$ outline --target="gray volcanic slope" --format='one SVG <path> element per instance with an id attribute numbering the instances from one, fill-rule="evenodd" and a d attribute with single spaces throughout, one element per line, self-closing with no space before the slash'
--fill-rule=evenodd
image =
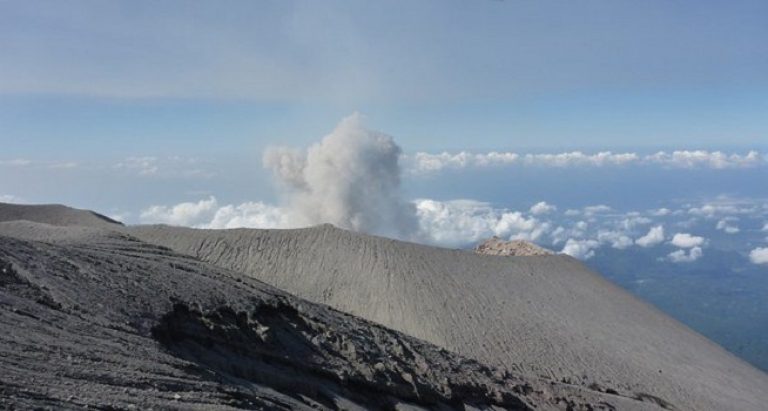
<path id="1" fill-rule="evenodd" d="M 199 230 L 161 226 L 134 227 L 125 230 L 134 236 L 251 276 L 299 296 L 371 320 L 489 364 L 583 386 L 611 386 L 624 396 L 650 395 L 659 398 L 659 403 L 678 409 L 701 410 L 764 410 L 768 408 L 768 376 L 715 344 L 597 275 L 576 260 L 566 256 L 495 257 L 454 250 L 441 249 L 348 232 L 327 225 L 297 230 Z"/>
<path id="2" fill-rule="evenodd" d="M 25 220 L 61 226 L 84 226 L 109 228 L 122 224 L 103 215 L 87 210 L 81 210 L 68 207 L 61 205 L 22 205 L 16 204 L 0 203 L 0 222 L 9 221 Z"/>
<path id="3" fill-rule="evenodd" d="M 254 279 L 136 239 L 125 234 L 104 229 L 84 227 L 59 227 L 26 221 L 0 222 L 0 409 L 282 409 L 359 410 L 478 409 L 659 410 L 665 402 L 649 395 L 623 396 L 608 386 L 583 387 L 493 368 L 384 327 L 286 294 Z"/>

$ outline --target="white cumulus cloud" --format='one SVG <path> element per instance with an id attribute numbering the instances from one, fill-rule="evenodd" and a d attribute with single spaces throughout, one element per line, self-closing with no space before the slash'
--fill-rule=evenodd
<path id="1" fill-rule="evenodd" d="M 494 208 L 486 203 L 469 200 L 440 201 L 423 199 L 415 201 L 422 240 L 429 243 L 453 247 L 462 246 L 488 238 L 494 235 L 506 239 L 521 239 L 534 241 L 550 230 L 550 223 L 542 222 L 533 217 L 526 217 L 520 212 Z"/>
<path id="2" fill-rule="evenodd" d="M 679 248 L 687 248 L 700 247 L 705 243 L 706 239 L 700 236 L 695 236 L 688 233 L 677 233 L 672 237 L 671 244 Z"/>
<path id="3" fill-rule="evenodd" d="M 718 221 L 716 225 L 716 229 L 723 231 L 728 234 L 736 234 L 740 232 L 740 228 L 734 224 L 739 219 L 732 217 L 727 217 Z"/>
<path id="4" fill-rule="evenodd" d="M 597 240 L 589 239 L 574 239 L 572 238 L 567 240 L 561 252 L 561 253 L 566 254 L 578 259 L 585 260 L 595 256 L 595 249 L 599 248 L 600 244 Z"/>
<path id="5" fill-rule="evenodd" d="M 549 204 L 543 201 L 537 203 L 530 207 L 530 213 L 534 215 L 540 215 L 547 214 L 553 212 L 557 210 L 556 206 Z"/>
<path id="6" fill-rule="evenodd" d="M 514 165 L 562 168 L 571 167 L 598 167 L 635 165 L 660 166 L 667 168 L 698 168 L 721 169 L 749 168 L 767 164 L 766 156 L 754 150 L 743 154 L 733 153 L 729 154 L 718 151 L 694 150 L 676 150 L 671 152 L 661 151 L 645 156 L 632 152 L 616 153 L 607 150 L 591 154 L 578 151 L 555 153 L 531 153 L 523 154 L 512 152 L 504 152 L 472 153 L 465 151 L 453 153 L 446 152 L 436 153 L 419 152 L 408 158 L 411 170 L 416 173 L 425 173 L 438 172 L 445 169 L 459 169 Z"/>
<path id="7" fill-rule="evenodd" d="M 634 242 L 641 247 L 651 247 L 659 244 L 664 241 L 664 230 L 663 226 L 659 225 L 651 228 L 647 234 L 639 238 Z"/>
<path id="8" fill-rule="evenodd" d="M 452 154 L 445 152 L 434 154 L 422 152 L 416 153 L 413 157 L 412 171 L 419 173 L 424 173 L 437 172 L 446 169 L 462 169 L 472 167 L 483 167 L 507 165 L 515 164 L 518 160 L 520 156 L 518 154 L 510 152 L 492 152 L 480 154 L 474 154 L 464 151 Z"/>
<path id="9" fill-rule="evenodd" d="M 595 154 L 586 154 L 580 151 L 569 152 L 553 154 L 526 154 L 523 158 L 524 163 L 530 165 L 557 167 L 590 166 L 594 166 L 598 167 L 612 165 L 625 165 L 637 162 L 641 159 L 636 153 L 613 153 L 609 151 L 600 152 Z"/>
<path id="10" fill-rule="evenodd" d="M 703 256 L 703 250 L 699 247 L 693 247 L 687 251 L 682 249 L 672 252 L 668 254 L 668 259 L 675 263 L 688 263 L 693 262 L 697 260 Z"/>
<path id="11" fill-rule="evenodd" d="M 265 204 L 261 202 L 247 202 L 237 205 L 227 205 L 217 209 L 210 222 L 202 225 L 202 228 L 222 229 L 241 228 L 260 228 L 264 229 L 273 228 L 290 228 L 292 227 L 285 212 L 281 208 Z"/>
<path id="12" fill-rule="evenodd" d="M 634 215 L 627 215 L 627 217 L 619 221 L 619 225 L 626 230 L 631 230 L 639 226 L 651 224 L 653 220 L 647 217 Z"/>
<path id="13" fill-rule="evenodd" d="M 768 264 L 768 247 L 760 247 L 752 250 L 749 255 L 750 261 L 755 264 Z"/>
<path id="14" fill-rule="evenodd" d="M 703 217 L 708 219 L 712 219 L 723 216 L 752 215 L 761 212 L 761 208 L 758 202 L 748 199 L 733 199 L 725 197 L 721 197 L 713 201 L 706 202 L 698 206 L 693 206 L 688 209 L 689 214 L 699 217 Z"/>
<path id="15" fill-rule="evenodd" d="M 142 223 L 149 224 L 164 224 L 180 226 L 199 226 L 207 224 L 215 214 L 218 207 L 218 203 L 215 197 L 212 196 L 207 199 L 196 202 L 185 202 L 170 206 L 154 205 L 142 211 L 139 218 Z"/>
<path id="16" fill-rule="evenodd" d="M 765 160 L 759 152 L 753 150 L 744 155 L 736 154 L 726 154 L 719 151 L 691 150 L 678 150 L 671 153 L 661 151 L 645 157 L 645 162 L 659 164 L 666 166 L 680 168 L 710 168 L 714 169 L 745 168 L 757 166 L 765 163 Z"/>
<path id="17" fill-rule="evenodd" d="M 600 231 L 597 238 L 600 243 L 606 243 L 610 244 L 612 248 L 623 250 L 632 246 L 635 242 L 628 236 L 620 232 L 614 231 Z"/>
<path id="18" fill-rule="evenodd" d="M 418 224 L 418 232 L 414 234 L 412 239 L 424 243 L 449 247 L 466 247 L 493 236 L 497 236 L 505 239 L 538 240 L 551 231 L 551 223 L 527 216 L 523 212 L 495 208 L 486 203 L 470 200 L 439 201 L 426 199 L 421 199 L 411 203 L 415 210 Z M 140 222 L 147 224 L 164 224 L 202 228 L 220 229 L 243 228 L 295 228 L 307 226 L 291 219 L 291 209 L 258 202 L 248 202 L 237 205 L 220 205 L 214 196 L 195 202 L 186 202 L 169 206 L 151 206 L 140 213 Z"/>
<path id="19" fill-rule="evenodd" d="M 584 207 L 583 212 L 586 215 L 591 216 L 597 214 L 606 213 L 612 211 L 612 208 L 606 205 L 602 204 L 598 205 L 596 205 L 588 206 Z"/>

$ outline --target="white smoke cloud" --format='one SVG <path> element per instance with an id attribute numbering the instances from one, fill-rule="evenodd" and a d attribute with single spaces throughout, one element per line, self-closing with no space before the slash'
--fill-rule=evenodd
<path id="1" fill-rule="evenodd" d="M 679 248 L 688 248 L 699 247 L 703 245 L 706 241 L 705 237 L 698 236 L 694 236 L 688 233 L 676 233 L 671 240 L 671 244 Z"/>
<path id="2" fill-rule="evenodd" d="M 360 114 L 353 114 L 340 122 L 332 133 L 310 147 L 305 152 L 283 148 L 272 148 L 266 151 L 263 159 L 265 167 L 271 169 L 281 186 L 285 188 L 288 200 L 286 210 L 287 218 L 291 225 L 302 226 L 329 223 L 345 229 L 400 238 L 412 238 L 418 228 L 414 206 L 402 200 L 400 194 L 400 179 L 401 171 L 399 161 L 401 150 L 390 136 L 363 128 Z"/>
<path id="3" fill-rule="evenodd" d="M 659 225 L 651 228 L 647 234 L 639 238 L 635 241 L 638 246 L 645 247 L 651 247 L 659 244 L 664 241 L 664 230 L 663 226 Z"/>

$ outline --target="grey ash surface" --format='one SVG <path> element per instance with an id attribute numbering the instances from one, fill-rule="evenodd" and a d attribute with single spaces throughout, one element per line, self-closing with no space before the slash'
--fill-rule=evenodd
<path id="1" fill-rule="evenodd" d="M 201 230 L 162 226 L 128 227 L 123 231 L 147 241 L 245 274 L 293 294 L 375 322 L 481 362 L 528 375 L 536 375 L 584 387 L 610 387 L 625 397 L 658 398 L 680 410 L 765 410 L 768 403 L 768 376 L 764 373 L 587 268 L 581 262 L 563 255 L 509 256 L 479 255 L 470 251 L 443 249 L 350 232 L 325 225 L 298 230 Z"/>
<path id="2" fill-rule="evenodd" d="M 0 369 L 0 409 L 151 409 L 512 409 L 612 409 L 627 403 L 645 406 L 651 403 L 558 382 L 493 368 L 384 327 L 290 295 L 251 278 L 106 229 L 60 227 L 28 222 L 0 222 Z"/>
<path id="3" fill-rule="evenodd" d="M 0 408 L 195 409 L 515 409 L 610 410 L 712 409 L 763 410 L 768 402 L 767 376 L 594 274 L 572 259 L 563 256 L 497 257 L 433 248 L 352 233 L 326 226 L 300 230 L 246 230 L 212 231 L 159 227 L 123 227 L 82 211 L 48 206 L 0 217 L 0 297 Z M 13 220 L 20 215 L 39 222 Z"/>
<path id="4" fill-rule="evenodd" d="M 111 228 L 122 224 L 105 216 L 89 210 L 81 210 L 72 208 L 57 204 L 35 205 L 22 205 L 16 204 L 0 203 L 0 222 L 11 221 L 30 221 L 44 223 L 59 226 L 79 226 Z"/>

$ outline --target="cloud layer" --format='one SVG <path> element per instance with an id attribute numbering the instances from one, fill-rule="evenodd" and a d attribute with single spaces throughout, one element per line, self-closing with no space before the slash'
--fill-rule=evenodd
<path id="1" fill-rule="evenodd" d="M 444 202 L 424 199 L 415 201 L 419 225 L 419 238 L 424 242 L 452 247 L 462 247 L 493 236 L 509 239 L 520 239 L 532 241 L 536 241 L 549 231 L 550 224 L 516 211 L 495 208 L 486 203 L 469 200 L 457 200 Z"/>
<path id="2" fill-rule="evenodd" d="M 653 154 L 643 155 L 634 152 L 616 153 L 604 151 L 593 154 L 587 154 L 579 151 L 556 153 L 521 154 L 513 152 L 504 152 L 472 153 L 464 151 L 456 153 L 433 153 L 419 152 L 408 158 L 410 169 L 415 174 L 433 173 L 448 169 L 462 169 L 507 166 L 515 165 L 564 168 L 569 167 L 600 167 L 636 165 L 641 166 L 659 166 L 667 168 L 683 168 L 690 169 L 697 168 L 720 169 L 748 168 L 768 165 L 768 157 L 754 150 L 741 154 L 734 153 L 729 154 L 718 151 L 692 150 L 676 150 L 671 152 L 660 151 Z"/>
<path id="3" fill-rule="evenodd" d="M 413 210 L 416 227 L 409 237 L 412 241 L 453 248 L 467 248 L 491 236 L 532 241 L 551 249 L 584 260 L 592 258 L 603 248 L 626 250 L 633 248 L 647 248 L 660 262 L 691 263 L 701 260 L 708 247 L 717 247 L 728 235 L 714 229 L 713 222 L 738 215 L 744 225 L 755 229 L 745 229 L 734 235 L 745 236 L 742 241 L 762 241 L 768 209 L 762 200 L 739 200 L 720 198 L 715 200 L 696 204 L 683 204 L 679 207 L 622 212 L 605 205 L 594 205 L 560 211 L 555 205 L 544 202 L 535 203 L 521 211 L 497 207 L 488 203 L 471 200 L 440 201 L 431 199 L 418 199 L 407 204 Z M 187 202 L 169 206 L 151 206 L 140 214 L 141 223 L 160 223 L 207 228 L 295 228 L 306 226 L 295 219 L 290 204 L 279 206 L 258 202 L 248 202 L 240 204 L 220 204 L 214 196 L 195 202 Z M 749 261 L 756 264 L 768 264 L 768 248 L 759 247 L 746 251 Z M 709 233 L 710 237 L 679 231 L 667 236 L 666 231 L 677 227 L 683 227 Z M 708 210 L 713 211 L 699 214 L 689 210 Z"/>

